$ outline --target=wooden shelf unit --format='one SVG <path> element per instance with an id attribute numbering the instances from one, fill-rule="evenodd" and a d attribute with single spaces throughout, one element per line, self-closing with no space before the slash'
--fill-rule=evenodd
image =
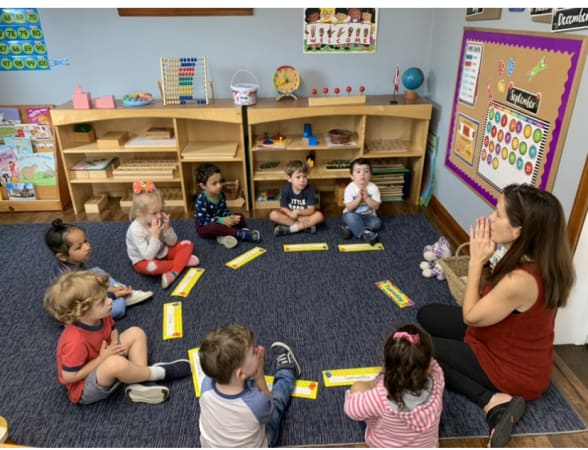
<path id="1" fill-rule="evenodd" d="M 312 149 L 316 155 L 315 167 L 311 170 L 309 178 L 314 189 L 320 191 L 334 191 L 350 181 L 348 169 L 326 169 L 326 162 L 334 160 L 352 160 L 358 157 L 384 160 L 405 165 L 411 172 L 408 203 L 418 204 L 426 150 L 428 129 L 432 111 L 432 103 L 421 98 L 409 102 L 402 96 L 397 96 L 398 104 L 390 104 L 391 96 L 367 96 L 365 103 L 321 106 L 310 106 L 307 99 L 290 99 L 280 102 L 267 98 L 258 99 L 256 105 L 246 107 L 248 130 L 249 166 L 249 187 L 253 209 L 263 209 L 275 207 L 275 202 L 257 200 L 258 192 L 270 189 L 279 189 L 287 180 L 283 169 L 288 160 L 299 159 L 305 161 Z M 329 146 L 326 137 L 330 129 L 343 129 L 353 132 L 353 145 L 339 146 Z M 270 137 L 279 134 L 286 138 L 285 148 L 258 148 L 259 139 L 267 133 Z M 318 136 L 319 143 L 315 146 L 309 146 L 306 139 L 302 137 L 305 123 L 311 123 L 312 135 Z M 261 164 L 280 163 L 276 168 L 261 170 Z"/>
<path id="2" fill-rule="evenodd" d="M 55 136 L 55 130 L 52 129 L 54 136 L 52 140 L 53 148 L 35 148 L 33 153 L 53 153 L 55 161 L 55 169 L 56 185 L 38 185 L 34 184 L 36 199 L 32 200 L 17 200 L 9 199 L 5 186 L 2 186 L 2 195 L 0 198 L 0 212 L 23 212 L 46 211 L 62 211 L 69 203 L 69 195 L 62 162 L 58 154 L 58 142 Z M 8 108 L 19 109 L 21 118 L 23 123 L 27 123 L 25 111 L 27 107 L 34 107 L 41 106 L 52 107 L 52 105 L 2 105 Z"/>
<path id="3" fill-rule="evenodd" d="M 206 105 L 183 105 L 163 106 L 160 100 L 142 107 L 126 107 L 118 100 L 116 109 L 73 109 L 71 101 L 52 110 L 52 119 L 60 146 L 60 152 L 75 213 L 83 212 L 85 202 L 93 196 L 103 194 L 127 199 L 133 181 L 138 178 L 153 180 L 160 189 L 177 194 L 169 206 L 181 204 L 186 214 L 191 213 L 193 197 L 198 192 L 194 173 L 199 164 L 209 162 L 219 166 L 226 180 L 240 180 L 245 210 L 248 204 L 248 198 L 244 132 L 241 107 L 235 105 L 229 99 L 216 101 Z M 73 179 L 68 170 L 75 164 L 87 158 L 95 158 L 116 156 L 122 164 L 144 160 L 172 160 L 177 162 L 177 169 L 174 176 L 157 176 L 156 161 L 153 169 L 146 177 L 128 176 L 110 176 L 106 178 Z M 95 142 L 81 143 L 75 139 L 74 127 L 78 124 L 91 124 L 97 138 L 113 131 L 126 131 L 132 136 L 143 136 L 146 130 L 152 127 L 174 128 L 175 142 L 170 143 L 153 140 L 154 144 L 139 145 L 133 144 L 100 148 Z"/>

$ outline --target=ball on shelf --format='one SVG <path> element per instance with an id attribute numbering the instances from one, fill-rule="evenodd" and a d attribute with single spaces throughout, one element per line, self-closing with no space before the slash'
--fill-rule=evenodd
<path id="1" fill-rule="evenodd" d="M 421 69 L 416 67 L 412 67 L 405 70 L 402 76 L 402 82 L 405 88 L 411 90 L 415 90 L 419 88 L 422 84 L 424 80 L 424 75 Z"/>

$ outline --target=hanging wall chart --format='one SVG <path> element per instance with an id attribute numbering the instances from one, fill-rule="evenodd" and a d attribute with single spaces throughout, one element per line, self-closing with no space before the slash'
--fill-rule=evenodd
<path id="1" fill-rule="evenodd" d="M 549 191 L 553 185 L 585 60 L 586 42 L 584 36 L 558 35 L 543 33 L 527 33 L 499 30 L 464 28 L 446 155 L 445 165 L 491 205 L 495 205 L 498 197 L 504 187 L 512 183 L 529 183 Z"/>

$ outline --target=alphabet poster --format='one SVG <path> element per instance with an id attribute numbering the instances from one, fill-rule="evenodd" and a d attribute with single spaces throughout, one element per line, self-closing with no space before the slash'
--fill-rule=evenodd
<path id="1" fill-rule="evenodd" d="M 463 37 L 446 154 L 445 165 L 491 205 L 495 205 L 504 187 L 512 183 L 529 183 L 545 190 L 551 190 L 564 145 L 565 137 L 585 59 L 586 39 L 581 36 L 529 33 L 484 29 L 465 28 Z"/>

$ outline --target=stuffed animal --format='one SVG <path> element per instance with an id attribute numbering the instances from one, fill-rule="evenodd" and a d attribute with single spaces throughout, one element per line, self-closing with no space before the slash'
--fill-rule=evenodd
<path id="1" fill-rule="evenodd" d="M 423 248 L 423 257 L 425 260 L 420 263 L 420 268 L 422 271 L 422 277 L 429 278 L 435 277 L 439 280 L 444 280 L 445 278 L 442 268 L 438 263 L 439 259 L 451 256 L 452 252 L 448 240 L 442 235 L 435 244 L 427 245 Z"/>

